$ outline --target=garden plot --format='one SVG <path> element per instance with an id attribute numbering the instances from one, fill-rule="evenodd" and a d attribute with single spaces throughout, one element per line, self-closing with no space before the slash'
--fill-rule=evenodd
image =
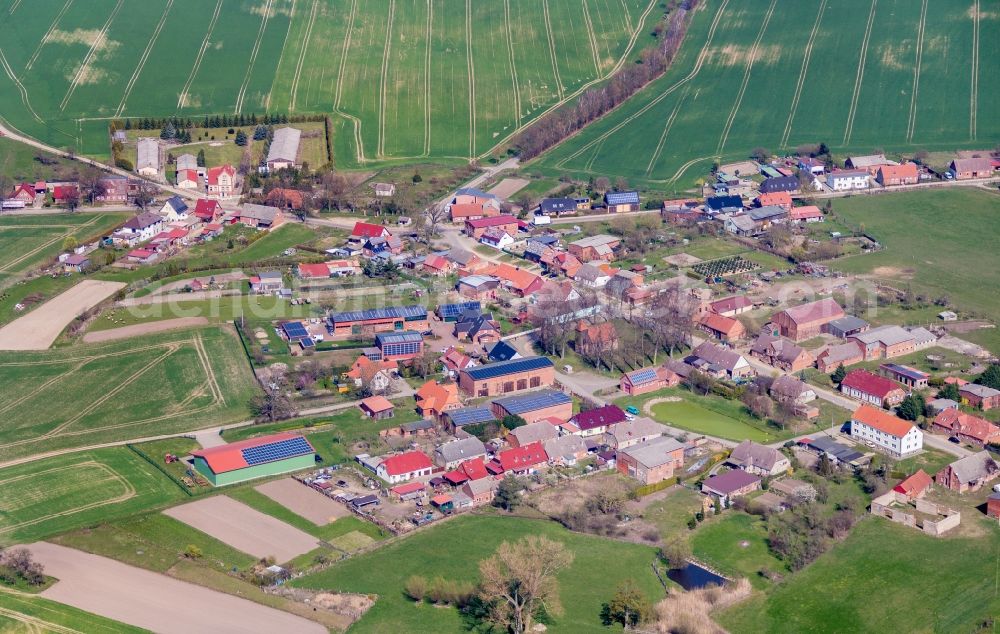
<path id="1" fill-rule="evenodd" d="M 318 540 L 305 532 L 225 496 L 216 496 L 168 509 L 164 513 L 224 542 L 237 549 L 260 558 L 273 557 L 279 562 L 285 562 L 318 547 Z"/>
<path id="2" fill-rule="evenodd" d="M 320 526 L 351 514 L 344 505 L 337 502 L 316 490 L 300 483 L 292 478 L 279 479 L 259 486 L 255 489 L 293 512 Z"/>

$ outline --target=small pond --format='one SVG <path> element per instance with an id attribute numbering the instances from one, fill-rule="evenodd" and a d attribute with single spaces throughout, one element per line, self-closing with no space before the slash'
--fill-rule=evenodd
<path id="1" fill-rule="evenodd" d="M 667 574 L 668 578 L 682 586 L 686 590 L 693 590 L 703 588 L 710 585 L 724 585 L 727 580 L 711 571 L 704 568 L 694 563 L 689 562 L 683 567 L 669 570 Z"/>

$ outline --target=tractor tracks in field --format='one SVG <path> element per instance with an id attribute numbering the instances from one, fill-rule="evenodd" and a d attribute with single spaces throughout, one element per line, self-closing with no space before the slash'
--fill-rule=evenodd
<path id="1" fill-rule="evenodd" d="M 270 20 L 274 0 L 266 0 L 262 13 L 263 14 L 260 26 L 252 49 L 247 68 L 241 87 L 237 95 L 234 109 L 234 113 L 238 114 L 242 111 L 245 98 L 253 73 L 253 70 L 267 26 Z"/>
<path id="2" fill-rule="evenodd" d="M 738 94 L 725 125 L 717 147 L 717 154 L 722 153 L 744 97 L 748 86 L 754 63 L 766 30 L 775 10 L 777 0 L 772 0 L 758 33 L 751 47 Z"/>
<path id="3" fill-rule="evenodd" d="M 127 84 L 114 116 L 119 118 L 125 110 L 126 103 L 133 89 L 151 54 L 153 48 L 158 40 L 175 0 L 167 0 L 167 3 L 150 39 L 142 54 L 136 67 Z"/>
<path id="4" fill-rule="evenodd" d="M 805 79 L 807 75 L 814 43 L 816 38 L 827 3 L 827 0 L 821 0 L 817 14 L 809 38 L 805 47 L 803 59 L 787 121 L 783 133 L 780 145 L 783 148 L 787 143 L 791 132 L 794 119 L 805 83 Z"/>
<path id="5" fill-rule="evenodd" d="M 471 0 L 466 0 L 466 43 L 467 65 L 469 81 L 468 101 L 469 103 L 469 158 L 475 158 L 476 117 L 475 110 L 476 99 L 475 92 L 475 70 L 473 57 L 472 42 L 473 33 L 472 22 L 472 7 Z"/>
<path id="6" fill-rule="evenodd" d="M 566 163 L 577 158 L 593 147 L 610 137 L 639 117 L 643 115 L 662 101 L 668 96 L 692 80 L 698 75 L 708 56 L 717 27 L 730 0 L 723 0 L 718 9 L 711 24 L 704 44 L 697 57 L 693 68 L 688 74 L 670 86 L 644 106 L 624 119 L 607 131 L 585 144 L 579 149 L 556 163 L 556 167 L 563 168 Z"/>
<path id="7" fill-rule="evenodd" d="M 909 111 L 907 133 L 907 142 L 912 142 L 916 121 L 917 103 L 919 88 L 919 80 L 921 68 L 924 42 L 926 20 L 928 4 L 928 0 L 922 0 L 916 43 L 915 60 L 914 71 Z"/>
<path id="8" fill-rule="evenodd" d="M 554 39 L 554 32 L 552 28 L 548 2 L 548 0 L 541 0 L 543 12 L 543 17 L 547 38 L 548 45 L 557 93 L 557 100 L 562 101 L 564 98 L 564 91 L 558 67 L 556 47 Z"/>
<path id="9" fill-rule="evenodd" d="M 509 61 L 511 68 L 511 76 L 514 93 L 514 107 L 516 111 L 515 123 L 516 127 L 520 125 L 522 117 L 522 109 L 519 88 L 519 84 L 515 62 L 514 48 L 512 35 L 510 5 L 509 0 L 504 0 L 504 8 L 506 41 Z"/>
<path id="10" fill-rule="evenodd" d="M 34 119 L 39 123 L 44 123 L 44 121 L 31 106 L 27 90 L 15 73 L 1 50 L 0 51 L 0 66 L 12 81 L 15 85 L 20 95 L 21 100 L 26 109 L 30 112 Z"/>
<path id="11" fill-rule="evenodd" d="M 98 51 L 102 48 L 107 36 L 109 28 L 124 4 L 124 0 L 118 0 L 118 1 L 95 38 L 88 52 L 80 66 L 77 70 L 65 95 L 60 104 L 60 111 L 64 111 L 76 89 L 89 70 L 90 66 Z"/>
<path id="12" fill-rule="evenodd" d="M 424 82 L 424 141 L 422 157 L 428 157 L 430 154 L 431 142 L 431 87 L 430 83 L 431 69 L 431 59 L 433 27 L 433 0 L 427 0 L 427 17 L 425 41 Z"/>
<path id="13" fill-rule="evenodd" d="M 685 89 L 667 120 L 662 133 L 647 166 L 646 173 L 647 178 L 651 173 L 655 164 L 658 160 L 661 154 L 667 138 L 674 122 L 678 115 L 686 98 L 690 91 L 690 83 Z"/>
<path id="14" fill-rule="evenodd" d="M 980 33 L 980 0 L 975 0 L 973 6 L 973 36 L 972 47 L 971 68 L 970 103 L 969 132 L 970 140 L 976 140 L 977 136 L 978 85 L 979 65 Z"/>
<path id="15" fill-rule="evenodd" d="M 307 26 L 297 62 L 294 76 L 291 84 L 289 109 L 294 112 L 297 104 L 297 97 L 298 89 L 306 55 L 308 49 L 319 8 L 319 0 L 313 0 L 311 7 L 309 20 Z"/>
<path id="16" fill-rule="evenodd" d="M 24 70 L 26 72 L 31 70 L 41 51 L 44 45 L 48 41 L 52 34 L 56 29 L 59 22 L 72 5 L 75 0 L 66 0 L 66 2 L 53 20 L 48 29 L 37 45 L 27 63 Z"/>
<path id="17" fill-rule="evenodd" d="M 843 146 L 849 143 L 852 132 L 863 81 L 864 71 L 877 5 L 877 0 L 872 0 L 871 7 L 861 48 L 853 93 L 843 139 Z"/>
<path id="18" fill-rule="evenodd" d="M 390 0 L 388 14 L 386 22 L 386 36 L 380 72 L 380 97 L 376 154 L 376 158 L 382 158 L 384 154 L 385 128 L 385 120 L 388 85 L 388 71 L 389 61 L 391 54 L 392 31 L 395 9 L 395 0 Z"/>
<path id="19" fill-rule="evenodd" d="M 199 70 L 205 54 L 210 43 L 210 39 L 213 34 L 220 15 L 224 0 L 217 0 L 217 2 L 206 32 L 188 77 L 178 96 L 177 107 L 178 110 L 186 106 L 189 96 L 189 92 Z"/>
<path id="20" fill-rule="evenodd" d="M 583 17 L 588 36 L 588 40 L 594 61 L 595 69 L 595 77 L 602 78 L 599 53 L 593 23 L 590 14 L 587 0 L 582 0 L 583 4 Z"/>

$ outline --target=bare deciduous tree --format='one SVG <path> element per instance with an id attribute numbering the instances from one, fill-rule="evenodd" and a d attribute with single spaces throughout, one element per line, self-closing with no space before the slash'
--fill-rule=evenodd
<path id="1" fill-rule="evenodd" d="M 489 617 L 492 622 L 517 634 L 528 631 L 535 616 L 542 610 L 551 614 L 558 614 L 561 610 L 558 597 L 557 573 L 571 564 L 574 557 L 563 544 L 544 537 L 532 535 L 514 543 L 503 542 L 494 555 L 480 563 L 481 582 L 480 591 L 483 600 L 491 606 Z"/>

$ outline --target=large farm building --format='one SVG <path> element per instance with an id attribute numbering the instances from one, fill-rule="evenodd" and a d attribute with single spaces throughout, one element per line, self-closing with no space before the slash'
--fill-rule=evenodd
<path id="1" fill-rule="evenodd" d="M 315 451 L 309 442 L 303 436 L 293 433 L 281 433 L 200 450 L 192 451 L 195 469 L 215 486 L 222 486 L 313 467 Z"/>

